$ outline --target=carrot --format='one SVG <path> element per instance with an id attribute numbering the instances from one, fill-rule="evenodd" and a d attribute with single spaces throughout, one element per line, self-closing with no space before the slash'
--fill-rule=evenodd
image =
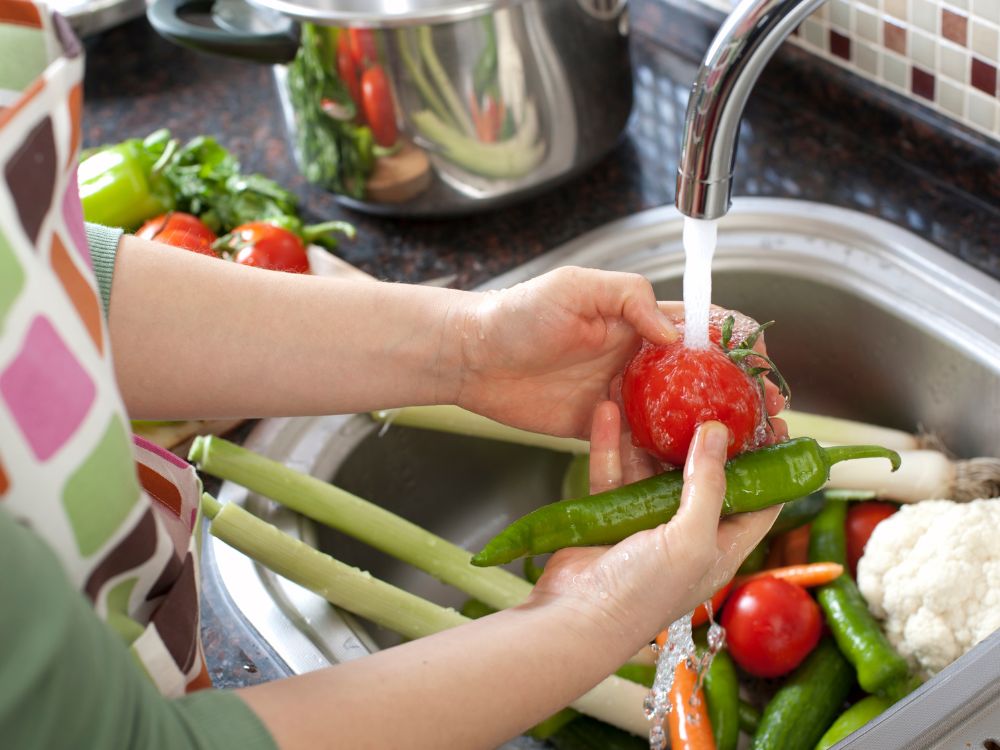
<path id="1" fill-rule="evenodd" d="M 771 539 L 764 565 L 764 569 L 771 569 L 780 567 L 784 565 L 784 553 L 787 541 L 786 534 L 781 534 Z"/>
<path id="2" fill-rule="evenodd" d="M 685 659 L 678 664 L 669 696 L 672 709 L 668 716 L 670 739 L 670 749 L 675 750 L 715 750 L 716 745 L 703 691 L 697 688 L 698 676 L 696 671 L 688 666 Z"/>
<path id="3" fill-rule="evenodd" d="M 721 608 L 732 587 L 734 582 L 730 581 L 714 593 L 710 600 L 711 604 L 712 617 L 717 618 Z M 692 617 L 692 627 L 698 627 L 708 622 L 709 618 L 708 609 L 704 603 L 697 606 L 693 612 Z M 667 637 L 667 631 L 663 630 L 656 637 L 657 646 L 664 647 Z"/>
<path id="4" fill-rule="evenodd" d="M 762 571 L 737 578 L 734 582 L 737 586 L 751 580 L 766 576 L 778 578 L 805 588 L 815 587 L 827 584 L 842 575 L 844 571 L 844 566 L 838 563 L 826 562 L 817 562 L 798 565 L 791 565 Z"/>

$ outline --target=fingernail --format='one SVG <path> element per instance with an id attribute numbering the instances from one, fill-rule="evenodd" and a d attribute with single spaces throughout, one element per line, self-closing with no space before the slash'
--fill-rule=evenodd
<path id="1" fill-rule="evenodd" d="M 729 431 L 722 423 L 716 422 L 709 422 L 702 425 L 700 429 L 703 436 L 705 451 L 715 457 L 725 458 L 728 446 L 729 438 Z"/>

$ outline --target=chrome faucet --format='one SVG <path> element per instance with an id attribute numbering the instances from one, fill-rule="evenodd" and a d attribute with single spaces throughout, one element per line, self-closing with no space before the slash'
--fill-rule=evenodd
<path id="1" fill-rule="evenodd" d="M 780 45 L 824 0 L 742 0 L 724 22 L 705 55 L 688 103 L 678 171 L 675 204 L 684 216 L 700 219 L 718 219 L 725 215 L 730 206 L 733 174 L 740 122 L 749 95 L 765 65 Z"/>

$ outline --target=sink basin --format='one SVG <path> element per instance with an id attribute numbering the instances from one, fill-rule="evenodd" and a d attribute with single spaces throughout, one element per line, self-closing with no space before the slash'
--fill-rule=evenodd
<path id="1" fill-rule="evenodd" d="M 777 324 L 767 333 L 768 349 L 792 386 L 795 407 L 914 431 L 923 428 L 937 433 L 958 456 L 1000 455 L 1000 284 L 898 227 L 850 211 L 806 202 L 771 199 L 740 199 L 719 226 L 719 244 L 713 269 L 713 302 Z M 568 456 L 546 450 L 397 427 L 383 430 L 365 415 L 264 420 L 247 439 L 247 446 L 369 499 L 473 551 L 514 518 L 557 497 Z M 209 536 L 205 553 L 234 604 L 296 674 L 397 643 L 396 637 L 335 609 L 314 594 L 272 575 Z M 1000 702 L 1000 632 L 996 634 L 852 738 L 843 746 L 891 748 L 982 746 L 988 724 L 996 725 L 995 702 Z M 672 207 L 651 210 L 614 223 L 582 237 L 492 281 L 487 287 L 502 288 L 560 265 L 573 264 L 642 273 L 653 282 L 660 299 L 680 299 L 683 258 L 680 215 Z M 231 483 L 223 484 L 219 499 L 238 503 L 339 558 L 417 594 L 446 605 L 459 607 L 466 596 L 338 533 L 312 524 Z"/>

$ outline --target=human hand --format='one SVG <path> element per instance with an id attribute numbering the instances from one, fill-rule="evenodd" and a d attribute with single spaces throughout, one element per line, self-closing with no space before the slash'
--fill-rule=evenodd
<path id="1" fill-rule="evenodd" d="M 680 509 L 671 521 L 656 528 L 635 534 L 612 547 L 568 548 L 553 554 L 531 598 L 544 602 L 555 602 L 578 610 L 582 616 L 603 621 L 610 637 L 623 641 L 624 653 L 648 642 L 667 625 L 706 600 L 734 575 L 739 565 L 769 529 L 779 511 L 778 507 L 720 518 L 725 486 L 726 427 L 713 421 L 698 427 L 684 469 L 685 480 Z M 595 410 L 591 432 L 591 491 L 597 492 L 642 479 L 656 470 L 651 457 L 631 445 L 630 436 L 623 432 L 619 409 L 613 402 L 604 402 Z"/>

